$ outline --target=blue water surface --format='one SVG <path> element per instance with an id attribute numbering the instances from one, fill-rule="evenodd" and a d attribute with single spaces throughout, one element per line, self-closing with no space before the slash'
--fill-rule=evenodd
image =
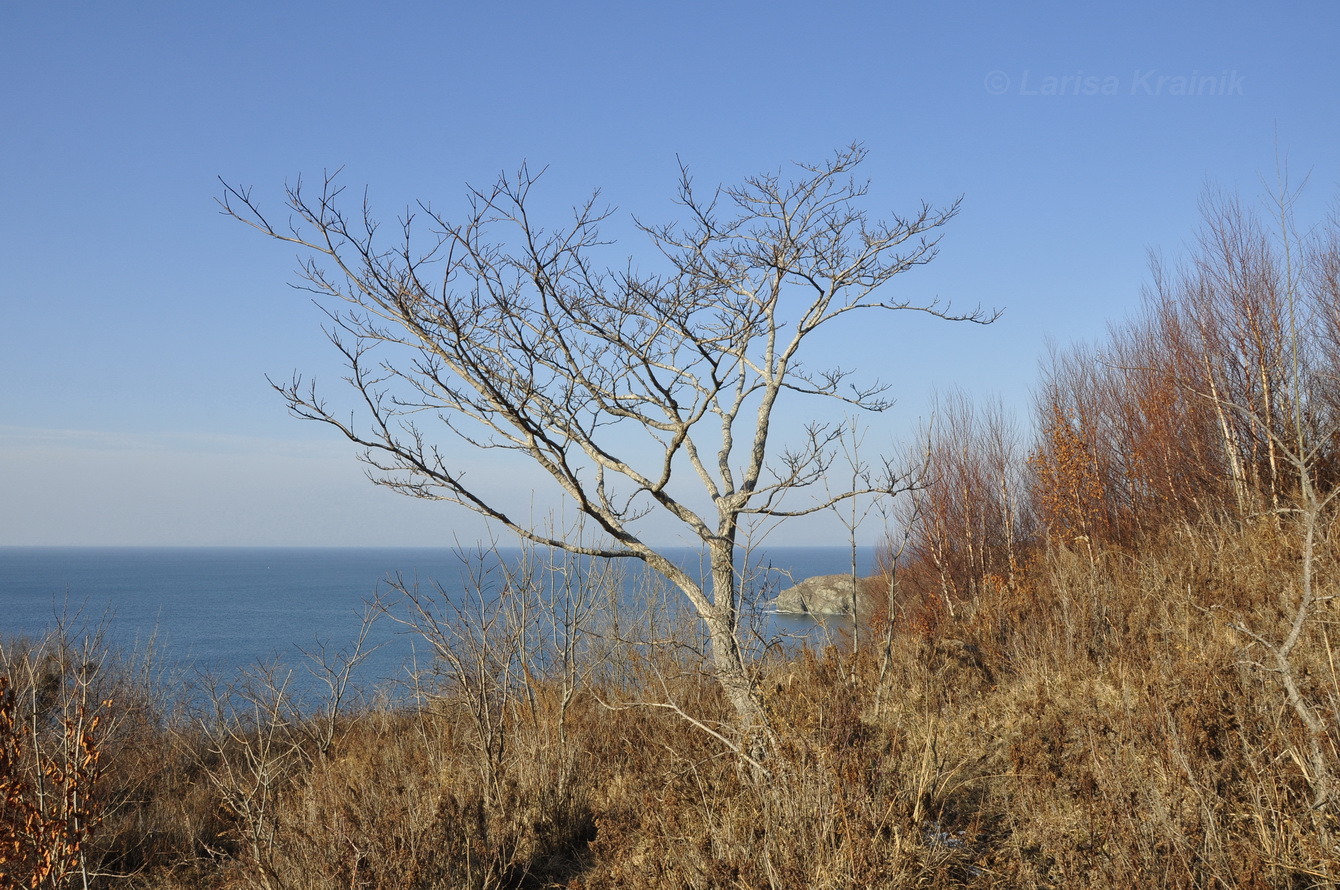
<path id="1" fill-rule="evenodd" d="M 324 647 L 329 655 L 351 648 L 371 601 L 397 577 L 426 589 L 435 585 L 448 596 L 459 596 L 479 574 L 479 561 L 449 548 L 0 548 L 0 639 L 40 638 L 62 624 L 77 633 L 101 626 L 110 645 L 126 653 L 143 652 L 152 645 L 155 658 L 182 676 L 227 678 L 242 670 L 270 664 L 293 672 L 299 687 L 313 683 L 304 652 Z M 427 645 L 396 622 L 382 619 L 374 625 L 368 642 L 379 647 L 355 673 L 356 685 L 366 690 L 407 676 L 407 669 L 431 657 Z M 769 593 L 812 575 L 850 571 L 851 551 L 846 547 L 775 548 L 757 558 L 772 565 Z M 767 632 L 805 634 L 815 629 L 809 620 L 771 616 Z M 625 599 L 641 595 L 646 588 L 634 570 L 626 579 Z M 673 554 L 682 565 L 693 568 L 701 561 L 698 552 L 684 548 Z M 873 548 L 858 550 L 858 570 L 867 574 L 873 562 Z M 504 586 L 496 575 L 485 576 L 484 596 L 493 596 Z M 503 549 L 504 558 L 516 558 L 520 551 Z"/>

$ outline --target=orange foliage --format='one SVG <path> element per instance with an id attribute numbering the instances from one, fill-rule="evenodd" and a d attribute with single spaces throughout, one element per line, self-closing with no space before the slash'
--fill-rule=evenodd
<path id="1" fill-rule="evenodd" d="M 81 870 L 83 844 L 101 822 L 101 804 L 93 792 L 100 772 L 101 753 L 98 743 L 99 715 L 89 715 L 82 704 L 62 721 L 62 735 L 56 752 L 27 751 L 24 742 L 29 730 L 17 717 L 15 697 L 7 677 L 0 676 L 0 890 L 63 886 L 67 878 Z"/>
<path id="2" fill-rule="evenodd" d="M 1082 536 L 1093 540 L 1106 531 L 1105 510 L 1106 493 L 1099 475 L 1093 449 L 1062 410 L 1059 404 L 1053 399 L 1048 423 L 1042 434 L 1043 445 L 1029 457 L 1028 462 L 1034 473 L 1036 505 L 1042 521 L 1052 539 L 1070 541 Z"/>

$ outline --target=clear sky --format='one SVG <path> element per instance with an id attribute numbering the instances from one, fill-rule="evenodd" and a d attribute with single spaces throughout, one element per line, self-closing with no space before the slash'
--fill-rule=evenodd
<path id="1" fill-rule="evenodd" d="M 1256 198 L 1273 185 L 1277 152 L 1311 181 L 1301 212 L 1320 215 L 1340 190 L 1340 5 L 1333 1 L 1258 3 L 711 3 L 179 2 L 0 4 L 0 544 L 432 545 L 479 538 L 480 523 L 452 507 L 411 501 L 368 484 L 351 448 L 322 427 L 291 419 L 265 380 L 300 370 L 333 381 L 339 375 L 312 304 L 291 287 L 294 254 L 217 213 L 218 175 L 278 207 L 285 181 L 339 167 L 389 218 L 419 197 L 451 216 L 468 182 L 483 183 L 524 160 L 549 167 L 543 194 L 562 208 L 597 187 L 624 214 L 669 221 L 678 156 L 706 183 L 727 182 L 863 141 L 877 205 L 900 210 L 965 197 L 936 262 L 899 282 L 905 292 L 1006 309 L 996 326 L 972 329 L 893 317 L 849 329 L 842 360 L 896 384 L 900 403 L 876 421 L 868 447 L 890 447 L 914 428 L 936 386 L 1003 398 L 1024 413 L 1044 344 L 1094 337 L 1138 307 L 1150 247 L 1175 255 L 1195 234 L 1198 198 L 1209 184 Z M 775 543 L 825 543 L 813 528 L 776 536 Z M 499 472 L 485 457 L 463 453 L 481 475 Z"/>

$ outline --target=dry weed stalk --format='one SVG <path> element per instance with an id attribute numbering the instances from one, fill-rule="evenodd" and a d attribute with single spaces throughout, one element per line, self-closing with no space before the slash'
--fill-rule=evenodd
<path id="1" fill-rule="evenodd" d="M 313 663 L 311 674 L 328 689 L 325 703 L 312 714 L 304 714 L 302 705 L 291 691 L 292 674 L 274 665 L 257 665 L 228 684 L 213 684 L 208 688 L 206 710 L 194 718 L 203 746 L 192 752 L 223 808 L 234 816 L 233 838 L 242 846 L 252 879 L 265 890 L 277 890 L 289 886 L 283 862 L 286 839 L 281 837 L 283 797 L 316 762 L 329 758 L 355 669 L 373 650 L 365 645 L 376 613 L 368 610 L 353 646 L 332 655 L 320 641 L 308 656 Z"/>
<path id="2" fill-rule="evenodd" d="M 570 755 L 569 717 L 575 698 L 601 659 L 588 656 L 602 644 L 592 630 L 598 613 L 616 597 L 623 578 L 610 563 L 578 558 L 552 549 L 542 556 L 535 546 L 525 546 L 517 558 L 492 545 L 475 553 L 460 553 L 463 570 L 462 593 L 455 597 L 438 583 L 428 592 L 400 577 L 391 586 L 398 602 L 384 602 L 381 607 L 430 645 L 438 663 L 415 681 L 430 704 L 453 700 L 465 706 L 473 732 L 480 774 L 495 807 L 505 799 L 503 787 L 513 753 L 518 727 L 528 727 L 527 742 L 556 745 L 561 759 Z M 556 696 L 552 703 L 539 693 L 549 680 L 555 682 Z M 551 707 L 556 710 L 553 740 L 545 741 Z"/>

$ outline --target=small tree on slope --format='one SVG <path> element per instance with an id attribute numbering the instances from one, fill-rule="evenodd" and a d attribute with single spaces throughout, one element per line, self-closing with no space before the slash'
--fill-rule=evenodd
<path id="1" fill-rule="evenodd" d="M 911 302 L 886 294 L 891 278 L 935 258 L 941 228 L 957 213 L 958 204 L 872 221 L 859 206 L 868 188 L 850 176 L 866 153 L 853 145 L 820 165 L 800 165 L 795 180 L 764 174 L 700 197 L 683 169 L 677 193 L 687 221 L 662 227 L 636 223 L 656 252 L 660 273 L 599 267 L 600 224 L 610 216 L 591 197 L 562 228 L 544 229 L 531 215 L 536 176 L 526 170 L 469 194 L 468 213 L 455 223 L 421 205 L 421 220 L 405 217 L 391 240 L 381 233 L 365 201 L 350 214 L 333 175 L 312 195 L 300 183 L 287 189 L 288 228 L 275 228 L 246 190 L 224 185 L 222 211 L 274 238 L 303 247 L 302 287 L 314 292 L 331 322 L 327 334 L 348 365 L 357 411 L 332 410 L 300 376 L 276 387 L 297 417 L 328 423 L 363 448 L 375 481 L 407 495 L 454 502 L 500 523 L 527 540 L 590 556 L 641 560 L 683 594 L 706 625 L 715 673 L 745 735 L 767 733 L 761 703 L 747 672 L 738 631 L 740 596 L 734 558 L 744 526 L 823 511 L 850 498 L 891 494 L 903 483 L 889 464 L 865 473 L 853 489 L 814 495 L 801 503 L 787 496 L 823 480 L 843 425 L 811 422 L 788 448 L 774 444 L 774 415 L 782 399 L 808 395 L 878 412 L 889 406 L 884 384 L 853 385 L 848 369 L 816 370 L 811 341 L 816 332 L 858 312 L 917 311 L 950 320 L 989 323 L 997 316 L 979 309 L 956 315 L 935 301 Z M 499 492 L 462 474 L 449 442 L 508 452 L 540 467 L 564 497 L 601 530 L 598 541 L 544 530 L 508 511 Z M 707 584 L 645 541 L 640 520 L 653 513 L 668 514 L 702 543 L 711 564 Z"/>

